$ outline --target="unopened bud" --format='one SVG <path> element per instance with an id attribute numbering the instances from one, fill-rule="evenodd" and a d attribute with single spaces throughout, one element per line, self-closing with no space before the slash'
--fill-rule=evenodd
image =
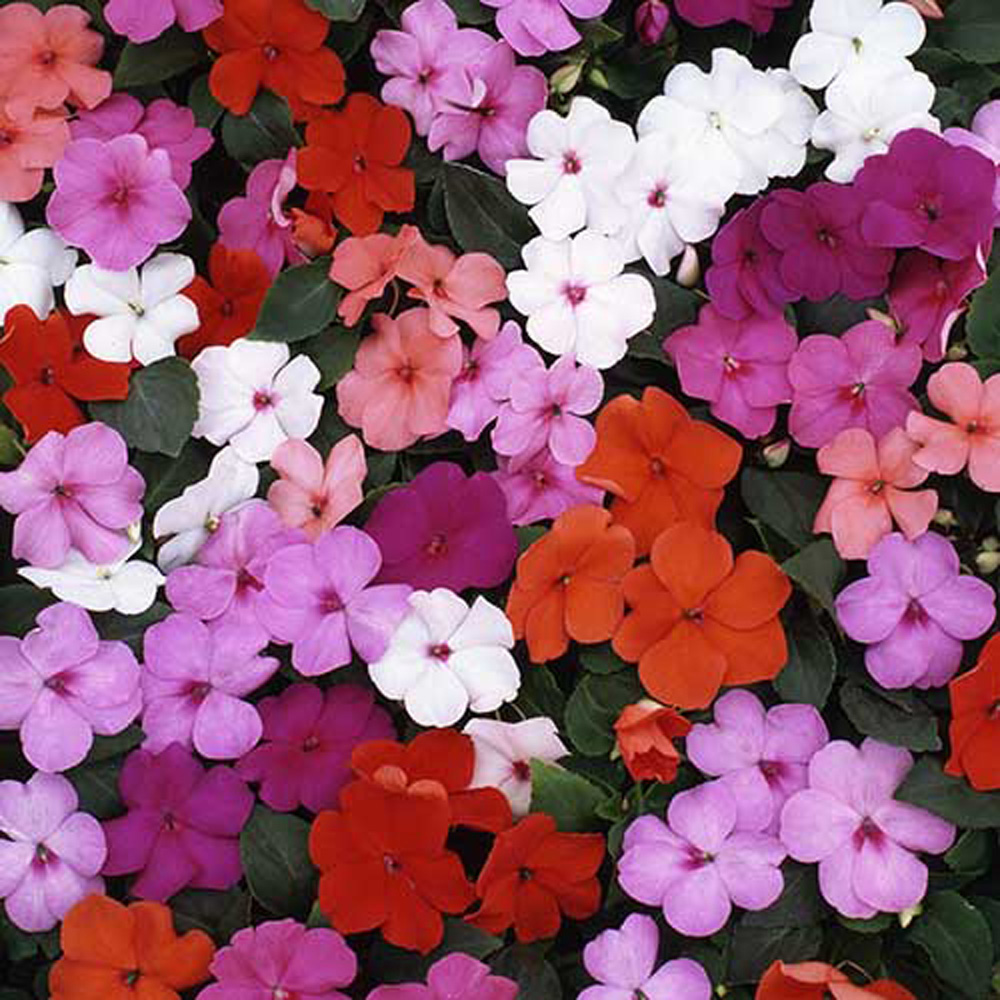
<path id="1" fill-rule="evenodd" d="M 610 86 L 607 76 L 600 68 L 595 66 L 590 69 L 588 73 L 588 81 L 594 86 L 600 89 L 609 90 Z"/>
<path id="2" fill-rule="evenodd" d="M 551 76 L 549 82 L 550 89 L 553 93 L 565 96 L 572 92 L 579 82 L 583 68 L 583 63 L 568 63 L 557 69 Z"/>
<path id="3" fill-rule="evenodd" d="M 791 443 L 789 439 L 785 438 L 770 444 L 764 447 L 762 454 L 765 464 L 772 469 L 777 469 L 782 467 L 786 462 L 789 456 L 791 447 Z"/>
<path id="4" fill-rule="evenodd" d="M 1000 540 L 993 535 L 983 540 L 980 550 L 975 557 L 976 568 L 981 575 L 987 576 L 995 572 L 1000 566 Z"/>
<path id="5" fill-rule="evenodd" d="M 685 246 L 682 258 L 677 271 L 676 278 L 677 284 L 685 288 L 692 288 L 699 282 L 701 275 L 700 262 L 696 248 L 690 244 Z"/>
<path id="6" fill-rule="evenodd" d="M 961 361 L 968 357 L 968 348 L 964 342 L 957 342 L 949 347 L 946 353 L 946 360 L 951 361 Z"/>
<path id="7" fill-rule="evenodd" d="M 645 0 L 636 8 L 634 23 L 639 40 L 643 45 L 650 46 L 657 44 L 661 39 L 669 22 L 670 16 L 669 8 L 660 0 Z"/>
<path id="8" fill-rule="evenodd" d="M 905 909 L 898 914 L 898 920 L 902 929 L 906 929 L 914 919 L 922 913 L 923 909 L 921 904 L 918 903 L 913 906 Z"/>
<path id="9" fill-rule="evenodd" d="M 895 317 L 883 311 L 873 308 L 868 308 L 866 311 L 869 320 L 879 322 L 886 326 L 896 334 L 900 333 L 900 327 Z"/>
<path id="10" fill-rule="evenodd" d="M 127 537 L 132 544 L 136 544 L 140 541 L 142 536 L 141 521 L 137 521 L 127 525 Z"/>
<path id="11" fill-rule="evenodd" d="M 940 508 L 934 515 L 932 520 L 937 526 L 945 528 L 955 528 L 958 524 L 958 520 L 954 513 L 947 508 Z"/>

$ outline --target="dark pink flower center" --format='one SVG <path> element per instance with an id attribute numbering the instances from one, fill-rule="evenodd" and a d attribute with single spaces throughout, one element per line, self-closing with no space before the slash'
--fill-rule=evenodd
<path id="1" fill-rule="evenodd" d="M 742 363 L 727 353 L 723 358 L 723 366 L 726 375 L 731 377 L 741 373 L 742 367 Z"/>
<path id="2" fill-rule="evenodd" d="M 170 831 L 178 831 L 181 827 L 181 822 L 170 812 L 168 811 L 163 814 L 162 823 L 163 829 Z"/>
<path id="3" fill-rule="evenodd" d="M 710 864 L 714 861 L 714 855 L 704 851 L 690 843 L 687 848 L 687 854 L 686 863 L 689 868 L 694 869 L 698 869 Z"/>
<path id="4" fill-rule="evenodd" d="M 57 56 L 54 51 L 46 49 L 39 52 L 36 57 L 36 60 L 38 64 L 44 67 L 50 67 L 57 61 Z"/>
<path id="5" fill-rule="evenodd" d="M 868 841 L 877 847 L 881 845 L 885 838 L 884 834 L 875 822 L 869 817 L 865 817 L 855 832 L 854 837 L 855 846 L 859 849 Z"/>
<path id="6" fill-rule="evenodd" d="M 667 190 L 665 186 L 661 185 L 657 185 L 655 189 L 648 195 L 647 202 L 651 207 L 658 208 L 662 208 L 666 204 L 667 198 Z"/>
<path id="7" fill-rule="evenodd" d="M 211 685 L 205 682 L 192 682 L 187 689 L 187 694 L 190 699 L 198 704 L 204 701 L 212 690 Z"/>
<path id="8" fill-rule="evenodd" d="M 396 369 L 396 373 L 400 380 L 406 383 L 412 382 L 415 372 L 413 366 L 407 363 Z"/>
<path id="9" fill-rule="evenodd" d="M 274 397 L 269 391 L 263 390 L 258 390 L 254 393 L 253 400 L 253 408 L 259 412 L 264 411 L 273 407 L 275 403 Z"/>
<path id="10" fill-rule="evenodd" d="M 568 283 L 563 287 L 563 293 L 570 305 L 574 308 L 582 303 L 585 299 L 587 294 L 587 290 L 586 286 L 578 284 Z"/>
<path id="11" fill-rule="evenodd" d="M 44 686 L 58 695 L 64 694 L 67 690 L 70 677 L 69 672 L 63 672 L 45 679 Z"/>
<path id="12" fill-rule="evenodd" d="M 34 864 L 38 866 L 43 866 L 57 860 L 57 856 L 43 843 L 39 843 L 36 847 L 35 851 Z"/>
<path id="13" fill-rule="evenodd" d="M 512 768 L 513 774 L 518 780 L 523 781 L 529 780 L 531 776 L 530 765 L 524 760 L 513 761 Z"/>
<path id="14" fill-rule="evenodd" d="M 315 735 L 311 735 L 305 739 L 302 745 L 302 750 L 307 753 L 317 750 L 320 744 L 319 738 Z"/>
<path id="15" fill-rule="evenodd" d="M 660 478 L 664 476 L 666 469 L 662 459 L 655 457 L 651 459 L 649 466 L 651 475 L 655 478 Z"/>
<path id="16" fill-rule="evenodd" d="M 442 555 L 447 551 L 447 540 L 444 534 L 436 533 L 431 538 L 425 547 L 424 551 L 428 556 L 435 557 Z"/>
<path id="17" fill-rule="evenodd" d="M 880 494 L 885 489 L 886 483 L 883 479 L 878 479 L 871 482 L 868 487 L 868 492 L 876 496 Z"/>
<path id="18" fill-rule="evenodd" d="M 323 514 L 327 506 L 328 502 L 326 496 L 314 496 L 311 500 L 310 511 L 311 515 L 316 518 L 320 518 Z"/>
<path id="19" fill-rule="evenodd" d="M 941 212 L 940 206 L 936 199 L 926 199 L 920 203 L 919 208 L 930 222 L 935 222 L 940 218 Z"/>
<path id="20" fill-rule="evenodd" d="M 582 168 L 581 162 L 577 154 L 572 151 L 564 153 L 563 160 L 563 173 L 569 175 L 575 175 L 580 173 Z"/>
<path id="21" fill-rule="evenodd" d="M 531 475 L 532 482 L 536 490 L 542 490 L 546 488 L 548 484 L 548 481 L 545 473 L 540 470 L 536 470 Z"/>
<path id="22" fill-rule="evenodd" d="M 476 381 L 480 374 L 480 369 L 479 362 L 470 358 L 466 363 L 459 377 L 462 381 L 472 382 Z"/>
<path id="23" fill-rule="evenodd" d="M 447 662 L 452 652 L 450 646 L 446 643 L 440 643 L 429 646 L 428 650 L 428 655 L 442 662 Z"/>
<path id="24" fill-rule="evenodd" d="M 782 778 L 785 768 L 783 763 L 778 761 L 769 761 L 763 760 L 759 762 L 758 767 L 765 780 L 770 784 L 776 783 Z"/>
<path id="25" fill-rule="evenodd" d="M 836 248 L 838 241 L 835 235 L 825 226 L 821 226 L 816 233 L 817 241 L 822 245 L 832 250 Z"/>
<path id="26" fill-rule="evenodd" d="M 935 297 L 942 302 L 948 299 L 950 294 L 950 288 L 947 282 L 943 279 L 939 279 L 935 285 L 934 292 Z"/>
<path id="27" fill-rule="evenodd" d="M 911 598 L 904 614 L 904 619 L 909 623 L 916 625 L 925 625 L 929 619 L 927 612 L 916 598 Z"/>
<path id="28" fill-rule="evenodd" d="M 112 202 L 117 205 L 124 207 L 128 205 L 130 198 L 130 189 L 127 183 L 120 181 L 117 187 L 112 193 L 110 197 Z"/>
<path id="29" fill-rule="evenodd" d="M 72 497 L 73 495 L 71 488 L 64 484 L 56 484 L 52 492 L 56 496 L 68 499 Z"/>
<path id="30" fill-rule="evenodd" d="M 247 568 L 243 567 L 237 572 L 236 585 L 237 592 L 245 592 L 248 588 L 258 592 L 264 589 L 263 583 L 250 573 Z"/>
<path id="31" fill-rule="evenodd" d="M 276 60 L 280 54 L 279 48 L 271 44 L 263 45 L 263 55 L 267 61 L 272 62 Z"/>
<path id="32" fill-rule="evenodd" d="M 426 85 L 430 80 L 434 78 L 436 72 L 434 67 L 428 67 L 421 70 L 416 78 L 420 84 Z"/>
<path id="33" fill-rule="evenodd" d="M 339 595 L 334 590 L 330 590 L 323 593 L 320 598 L 320 608 L 326 614 L 333 614 L 344 610 L 344 605 Z"/>
<path id="34" fill-rule="evenodd" d="M 11 131 L 3 129 L 0 129 L 0 146 L 13 145 L 15 138 L 15 134 Z"/>

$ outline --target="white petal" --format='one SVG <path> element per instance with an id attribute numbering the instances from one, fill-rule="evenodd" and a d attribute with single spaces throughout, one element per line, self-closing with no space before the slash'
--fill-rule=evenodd
<path id="1" fill-rule="evenodd" d="M 7 259 L 14 262 L 35 264 L 43 269 L 48 276 L 51 284 L 58 285 L 64 284 L 73 271 L 78 255 L 76 251 L 67 247 L 64 241 L 52 230 L 45 228 L 39 228 L 26 233 L 2 255 Z"/>
<path id="2" fill-rule="evenodd" d="M 792 74 L 799 83 L 812 89 L 822 89 L 829 85 L 848 62 L 852 51 L 851 39 L 831 34 L 812 32 L 801 37 L 792 50 L 789 67 Z"/>
<path id="3" fill-rule="evenodd" d="M 143 266 L 141 274 L 141 302 L 147 310 L 178 294 L 181 290 L 189 285 L 195 276 L 195 270 L 192 260 L 184 255 L 172 253 L 161 253 L 151 259 Z"/>
<path id="4" fill-rule="evenodd" d="M 97 359 L 112 362 L 126 363 L 132 360 L 132 342 L 136 327 L 136 317 L 131 313 L 127 315 L 109 315 L 92 321 L 84 331 L 83 342 L 88 352 Z"/>
<path id="5" fill-rule="evenodd" d="M 535 205 L 549 195 L 565 175 L 560 160 L 513 159 L 506 162 L 506 184 L 511 195 L 522 204 Z"/>
<path id="6" fill-rule="evenodd" d="M 477 596 L 470 609 L 461 601 L 466 610 L 464 617 L 449 635 L 448 642 L 451 648 L 456 651 L 468 648 L 496 646 L 511 649 L 514 644 L 513 630 L 510 621 L 504 612 L 481 596 Z"/>
<path id="7" fill-rule="evenodd" d="M 418 725 L 429 727 L 444 727 L 453 725 L 461 719 L 468 707 L 469 698 L 465 688 L 459 680 L 451 671 L 444 669 L 428 669 L 419 680 L 408 689 L 403 700 L 407 712 Z"/>
<path id="8" fill-rule="evenodd" d="M 128 303 L 139 303 L 139 278 L 136 268 L 121 272 L 108 271 L 92 264 L 78 266 L 66 283 L 65 296 L 67 307 L 74 315 L 91 314 L 97 316 L 106 316 L 132 313 Z"/>
<path id="9" fill-rule="evenodd" d="M 505 649 L 496 646 L 471 649 L 453 654 L 450 658 L 448 666 L 467 691 L 471 710 L 478 713 L 494 711 L 503 704 L 516 698 L 520 685 L 520 671 L 512 655 Z"/>
<path id="10" fill-rule="evenodd" d="M 45 270 L 32 264 L 0 263 L 0 316 L 5 315 L 7 311 L 17 305 L 28 305 L 38 317 L 46 318 L 54 307 L 54 298 L 51 281 Z"/>
<path id="11" fill-rule="evenodd" d="M 287 437 L 273 408 L 256 413 L 249 423 L 229 439 L 229 443 L 240 457 L 249 462 L 258 462 L 269 461 L 275 450 Z"/>
<path id="12" fill-rule="evenodd" d="M 423 622 L 430 644 L 446 643 L 452 646 L 452 635 L 458 630 L 469 614 L 469 606 L 461 597 L 449 589 L 441 587 L 430 591 L 418 591 L 410 595 L 409 602 L 410 606 Z"/>
<path id="13" fill-rule="evenodd" d="M 143 561 L 134 561 L 125 564 L 112 578 L 111 585 L 114 593 L 116 610 L 125 615 L 141 614 L 153 604 L 158 589 L 165 581 L 163 575 L 152 565 Z"/>

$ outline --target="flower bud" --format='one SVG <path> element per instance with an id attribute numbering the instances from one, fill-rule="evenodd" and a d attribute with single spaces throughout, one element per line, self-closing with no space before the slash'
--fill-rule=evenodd
<path id="1" fill-rule="evenodd" d="M 701 274 L 700 261 L 695 247 L 691 245 L 686 245 L 676 276 L 677 284 L 685 288 L 693 288 L 700 279 Z"/>
<path id="2" fill-rule="evenodd" d="M 934 524 L 943 528 L 955 528 L 958 524 L 958 520 L 954 513 L 950 510 L 945 508 L 940 508 L 934 515 L 932 519 Z"/>
<path id="3" fill-rule="evenodd" d="M 551 92 L 564 96 L 572 92 L 579 82 L 583 67 L 583 63 L 567 63 L 555 71 L 550 77 L 549 84 Z"/>
<path id="4" fill-rule="evenodd" d="M 643 45 L 650 46 L 657 44 L 661 39 L 669 22 L 670 16 L 669 8 L 660 0 L 644 0 L 637 8 L 635 14 L 635 27 L 639 40 Z"/>
<path id="5" fill-rule="evenodd" d="M 879 322 L 889 328 L 893 333 L 897 335 L 901 332 L 899 324 L 893 316 L 883 311 L 873 308 L 867 308 L 866 313 L 869 320 Z"/>
<path id="6" fill-rule="evenodd" d="M 905 909 L 898 914 L 898 920 L 901 928 L 905 930 L 915 918 L 923 912 L 922 904 L 918 903 L 913 906 Z"/>
<path id="7" fill-rule="evenodd" d="M 993 535 L 983 540 L 981 547 L 975 558 L 977 569 L 981 575 L 987 576 L 995 572 L 1000 566 L 1000 540 Z"/>
<path id="8" fill-rule="evenodd" d="M 772 469 L 777 469 L 782 467 L 788 459 L 791 447 L 791 443 L 789 439 L 785 438 L 774 442 L 766 446 L 763 450 L 762 454 L 765 464 Z"/>
<path id="9" fill-rule="evenodd" d="M 967 357 L 969 352 L 965 342 L 958 342 L 950 346 L 947 351 L 946 356 L 946 361 L 962 361 Z"/>
<path id="10" fill-rule="evenodd" d="M 588 73 L 588 81 L 594 86 L 600 89 L 606 90 L 610 90 L 610 84 L 606 75 L 603 70 L 595 66 L 590 69 Z"/>

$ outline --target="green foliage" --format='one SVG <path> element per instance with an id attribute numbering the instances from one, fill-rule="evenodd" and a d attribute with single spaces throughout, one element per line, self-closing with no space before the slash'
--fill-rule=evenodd
<path id="1" fill-rule="evenodd" d="M 927 954 L 936 973 L 962 996 L 974 1000 L 985 997 L 989 990 L 992 968 L 992 941 L 988 923 L 981 913 L 957 892 L 932 893 L 923 904 L 923 913 L 913 922 L 908 939 Z"/>
<path id="2" fill-rule="evenodd" d="M 553 817 L 561 831 L 572 832 L 594 829 L 598 824 L 596 810 L 603 797 L 601 790 L 579 774 L 555 764 L 550 764 L 540 760 L 531 760 L 532 790 L 531 811 L 545 813 Z"/>
<path id="3" fill-rule="evenodd" d="M 986 64 L 1000 62 L 1000 7 L 992 0 L 955 0 L 947 7 L 947 16 L 935 33 L 939 44 L 969 61 Z"/>
<path id="4" fill-rule="evenodd" d="M 352 23 L 357 22 L 364 12 L 368 0 L 306 0 L 307 6 L 320 13 L 332 21 Z"/>
<path id="5" fill-rule="evenodd" d="M 968 829 L 980 829 L 1000 827 L 1000 792 L 977 792 L 963 779 L 944 774 L 940 761 L 930 757 L 921 757 L 915 764 L 896 793 L 896 798 L 924 808 L 951 822 Z"/>
<path id="6" fill-rule="evenodd" d="M 284 159 L 289 149 L 298 145 L 298 136 L 293 126 L 290 109 L 286 101 L 267 90 L 260 90 L 246 115 L 237 116 L 229 112 L 225 113 L 222 126 L 222 139 L 226 150 L 235 160 L 248 165 L 253 165 L 263 160 L 275 158 Z"/>
<path id="7" fill-rule="evenodd" d="M 159 83 L 177 76 L 207 60 L 207 51 L 198 33 L 184 33 L 178 26 L 173 26 L 157 38 L 145 44 L 127 43 L 118 62 L 114 76 L 115 89 L 127 88 Z"/>
<path id="8" fill-rule="evenodd" d="M 291 343 L 312 337 L 334 321 L 341 291 L 329 278 L 330 258 L 321 257 L 309 263 L 290 268 L 280 273 L 267 292 L 250 339 Z"/>
<path id="9" fill-rule="evenodd" d="M 835 679 L 837 663 L 836 652 L 828 633 L 822 624 L 811 615 L 803 614 L 792 619 L 791 624 L 786 630 L 788 646 L 788 659 L 785 666 L 774 681 L 774 687 L 785 701 L 807 703 L 822 709 L 830 694 Z"/>
<path id="10" fill-rule="evenodd" d="M 813 522 L 829 483 L 820 476 L 790 471 L 773 471 L 747 466 L 740 476 L 740 490 L 745 504 L 757 519 L 777 532 L 790 543 L 799 548 L 809 545 L 814 539 Z"/>
<path id="11" fill-rule="evenodd" d="M 250 893 L 267 911 L 279 916 L 295 916 L 302 919 L 308 914 L 316 893 L 317 874 L 310 859 L 308 849 L 309 823 L 295 815 L 275 812 L 258 804 L 240 835 L 240 856 Z"/>

